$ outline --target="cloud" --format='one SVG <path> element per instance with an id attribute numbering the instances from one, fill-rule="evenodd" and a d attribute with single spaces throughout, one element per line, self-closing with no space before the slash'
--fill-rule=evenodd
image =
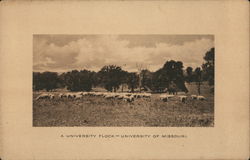
<path id="1" fill-rule="evenodd" d="M 202 65 L 203 57 L 208 50 L 214 46 L 213 41 L 209 38 L 200 38 L 178 44 L 160 42 L 156 42 L 154 45 L 148 46 L 139 45 L 131 47 L 130 44 L 134 42 L 132 39 L 122 39 L 114 35 L 100 35 L 93 38 L 86 38 L 82 37 L 73 41 L 69 41 L 66 45 L 58 45 L 52 41 L 49 41 L 45 38 L 34 38 L 34 46 L 33 50 L 34 54 L 34 64 L 33 69 L 36 71 L 68 71 L 74 69 L 88 69 L 97 71 L 105 65 L 115 64 L 120 66 L 124 69 L 130 71 L 136 71 L 136 64 L 139 64 L 153 71 L 159 69 L 168 60 L 178 60 L 183 62 L 185 66 L 197 67 Z M 141 40 L 147 37 L 140 36 Z M 140 40 L 138 37 L 136 40 Z"/>

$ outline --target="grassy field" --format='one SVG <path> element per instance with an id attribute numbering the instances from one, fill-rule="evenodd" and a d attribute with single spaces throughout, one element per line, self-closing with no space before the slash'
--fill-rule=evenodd
<path id="1" fill-rule="evenodd" d="M 189 98 L 186 103 L 179 102 L 178 95 L 166 103 L 160 100 L 160 94 L 153 94 L 151 99 L 142 98 L 138 99 L 131 103 L 125 102 L 121 100 L 114 99 L 112 100 L 108 100 L 101 97 L 96 97 L 86 96 L 83 98 L 78 100 L 70 99 L 61 99 L 57 98 L 53 100 L 34 100 L 40 94 L 36 92 L 33 93 L 33 126 L 47 127 L 56 126 L 127 126 L 131 126 L 166 127 L 214 127 L 214 95 L 209 92 L 210 89 L 208 85 L 204 84 L 201 88 L 202 95 L 206 97 L 205 101 L 192 100 Z M 197 88 L 195 84 L 186 85 L 189 91 L 187 95 L 196 94 Z M 59 94 L 57 91 L 55 94 Z"/>

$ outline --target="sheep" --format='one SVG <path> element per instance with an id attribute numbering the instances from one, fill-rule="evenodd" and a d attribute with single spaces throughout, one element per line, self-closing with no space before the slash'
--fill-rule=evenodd
<path id="1" fill-rule="evenodd" d="M 197 95 L 191 95 L 191 99 L 195 100 L 196 98 L 197 100 Z"/>
<path id="2" fill-rule="evenodd" d="M 129 96 L 136 98 L 137 98 L 137 94 L 132 94 Z"/>
<path id="3" fill-rule="evenodd" d="M 105 92 L 102 94 L 102 98 L 103 96 L 104 98 L 109 94 Z"/>
<path id="4" fill-rule="evenodd" d="M 65 98 L 63 97 L 67 98 L 67 95 L 63 93 L 61 93 L 57 96 L 60 98 Z"/>
<path id="5" fill-rule="evenodd" d="M 167 95 L 168 98 L 172 98 L 176 95 Z"/>
<path id="6" fill-rule="evenodd" d="M 161 96 L 160 94 L 160 99 L 163 100 L 165 99 L 166 102 L 167 100 L 174 97 L 174 95 L 162 94 Z"/>
<path id="7" fill-rule="evenodd" d="M 117 94 L 112 95 L 116 98 L 120 95 L 118 94 Z"/>
<path id="8" fill-rule="evenodd" d="M 113 99 L 115 97 L 113 95 L 109 94 L 105 95 L 105 98 L 108 99 Z"/>
<path id="9" fill-rule="evenodd" d="M 95 93 L 96 96 L 103 96 L 103 93 Z"/>
<path id="10" fill-rule="evenodd" d="M 67 98 L 74 98 L 76 95 L 72 93 L 67 93 L 65 94 Z"/>
<path id="11" fill-rule="evenodd" d="M 133 94 L 131 93 L 125 93 L 126 96 L 131 96 Z"/>
<path id="12" fill-rule="evenodd" d="M 88 94 L 88 92 L 82 92 L 81 95 L 83 96 L 87 96 Z"/>
<path id="13" fill-rule="evenodd" d="M 187 99 L 187 96 L 179 96 L 181 102 L 185 103 Z"/>
<path id="14" fill-rule="evenodd" d="M 50 95 L 46 93 L 44 93 L 40 95 L 35 99 L 37 100 L 41 99 L 45 99 L 49 98 L 50 100 Z"/>
<path id="15" fill-rule="evenodd" d="M 151 93 L 145 93 L 143 96 L 146 98 L 151 98 Z"/>
<path id="16" fill-rule="evenodd" d="M 136 93 L 136 98 L 142 98 L 143 96 L 143 95 L 138 93 L 137 95 Z"/>
<path id="17" fill-rule="evenodd" d="M 74 97 L 76 99 L 81 99 L 83 96 L 80 94 L 75 94 Z"/>
<path id="18" fill-rule="evenodd" d="M 49 96 L 49 99 L 54 99 L 56 97 L 52 94 L 47 95 Z"/>
<path id="19" fill-rule="evenodd" d="M 124 96 L 123 99 L 125 102 L 130 102 L 134 101 L 134 97 L 130 96 Z"/>
<path id="20" fill-rule="evenodd" d="M 95 92 L 89 92 L 88 95 L 93 96 L 95 96 Z"/>
<path id="21" fill-rule="evenodd" d="M 161 97 L 161 100 L 165 102 L 166 102 L 170 99 L 167 97 Z"/>
<path id="22" fill-rule="evenodd" d="M 169 95 L 163 94 L 164 95 L 160 95 L 160 99 L 165 102 L 167 102 L 169 99 Z"/>
<path id="23" fill-rule="evenodd" d="M 118 95 L 117 99 L 123 99 L 124 97 L 122 94 L 120 95 Z"/>
<path id="24" fill-rule="evenodd" d="M 75 95 L 82 95 L 82 92 L 77 92 L 75 93 L 73 94 Z"/>
<path id="25" fill-rule="evenodd" d="M 57 95 L 59 96 L 57 97 L 62 98 L 63 96 L 63 94 L 61 93 Z"/>
<path id="26" fill-rule="evenodd" d="M 207 99 L 203 96 L 197 96 L 197 99 L 200 100 L 204 100 Z"/>

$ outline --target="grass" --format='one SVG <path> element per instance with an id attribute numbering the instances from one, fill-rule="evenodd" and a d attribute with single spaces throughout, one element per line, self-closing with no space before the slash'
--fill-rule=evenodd
<path id="1" fill-rule="evenodd" d="M 79 100 L 61 99 L 57 98 L 54 100 L 33 100 L 33 126 L 49 127 L 54 126 L 93 126 L 131 126 L 129 127 L 137 126 L 160 127 L 214 127 L 214 95 L 209 92 L 209 85 L 204 84 L 200 90 L 207 99 L 204 101 L 192 100 L 189 98 L 186 103 L 180 102 L 177 96 L 167 102 L 160 101 L 159 94 L 153 94 L 151 99 L 142 98 L 130 103 L 115 99 L 113 100 L 107 100 L 101 97 L 95 97 L 87 96 Z M 196 85 L 194 84 L 187 85 L 190 94 L 196 94 Z M 35 91 L 33 94 L 34 99 L 39 95 Z"/>

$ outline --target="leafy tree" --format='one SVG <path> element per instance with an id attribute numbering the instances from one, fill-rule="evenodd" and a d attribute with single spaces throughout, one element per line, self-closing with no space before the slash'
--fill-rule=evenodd
<path id="1" fill-rule="evenodd" d="M 121 85 L 126 74 L 126 73 L 121 67 L 114 65 L 107 65 L 109 66 L 104 66 L 98 73 L 100 80 L 103 85 L 105 89 L 112 92 L 112 91 L 116 92 L 120 85 Z"/>
<path id="2" fill-rule="evenodd" d="M 200 67 L 197 67 L 194 72 L 196 72 L 194 74 L 194 78 L 197 85 L 197 89 L 199 96 L 201 94 L 201 90 L 200 89 L 202 82 L 202 71 Z"/>
<path id="3" fill-rule="evenodd" d="M 33 90 L 38 91 L 38 90 L 42 90 L 44 87 L 43 83 L 41 81 L 41 73 L 39 72 L 33 72 Z"/>
<path id="4" fill-rule="evenodd" d="M 50 91 L 54 89 L 58 88 L 59 78 L 58 79 L 58 74 L 55 72 L 45 72 L 41 73 L 35 72 L 33 74 L 33 90 L 40 90 L 45 89 L 46 91 Z"/>
<path id="5" fill-rule="evenodd" d="M 74 71 L 68 72 L 66 73 L 64 79 L 66 85 L 68 90 L 73 91 L 90 91 L 92 89 L 93 79 L 93 72 L 86 70 L 81 70 L 80 72 L 76 70 L 72 70 Z"/>
<path id="6" fill-rule="evenodd" d="M 98 73 L 92 71 L 90 74 L 91 74 L 92 79 L 92 83 L 94 87 L 98 86 L 100 82 L 100 80 L 98 76 Z"/>
<path id="7" fill-rule="evenodd" d="M 183 64 L 181 61 L 177 61 L 171 60 L 172 61 L 167 61 L 162 68 L 158 70 L 153 74 L 152 83 L 152 89 L 155 91 L 162 91 L 166 88 L 169 88 L 169 85 L 172 83 L 176 84 L 178 92 L 179 91 L 183 91 L 188 92 L 188 91 L 185 85 L 184 80 L 183 68 Z"/>
<path id="8" fill-rule="evenodd" d="M 144 91 L 146 91 L 150 89 L 151 87 L 152 89 L 152 81 L 153 73 L 146 69 L 145 69 L 141 71 L 141 76 L 142 78 L 141 83 L 141 87 L 143 87 Z"/>
<path id="9" fill-rule="evenodd" d="M 187 75 L 186 76 L 186 81 L 189 83 L 193 81 L 193 68 L 191 67 L 187 67 L 186 70 Z"/>
<path id="10" fill-rule="evenodd" d="M 130 91 L 133 92 L 135 91 L 133 90 L 139 86 L 139 79 L 138 75 L 134 72 L 130 73 L 128 73 L 127 76 L 127 80 L 128 88 L 132 90 Z"/>
<path id="11" fill-rule="evenodd" d="M 66 82 L 65 77 L 66 73 L 64 72 L 58 76 L 59 80 L 59 85 L 60 87 L 58 88 L 62 88 L 66 87 L 66 85 L 65 80 Z"/>
<path id="12" fill-rule="evenodd" d="M 161 68 L 162 69 L 160 69 L 153 73 L 152 77 L 152 81 L 151 85 L 152 84 L 150 89 L 157 92 L 163 92 L 165 88 L 168 88 L 169 84 L 169 79 L 166 72 Z"/>
<path id="13" fill-rule="evenodd" d="M 204 57 L 205 62 L 206 61 L 202 66 L 202 68 L 204 72 L 204 76 L 203 78 L 209 82 L 209 85 L 214 85 L 214 74 L 215 58 L 215 50 L 216 49 L 212 48 L 207 52 L 206 53 Z"/>

